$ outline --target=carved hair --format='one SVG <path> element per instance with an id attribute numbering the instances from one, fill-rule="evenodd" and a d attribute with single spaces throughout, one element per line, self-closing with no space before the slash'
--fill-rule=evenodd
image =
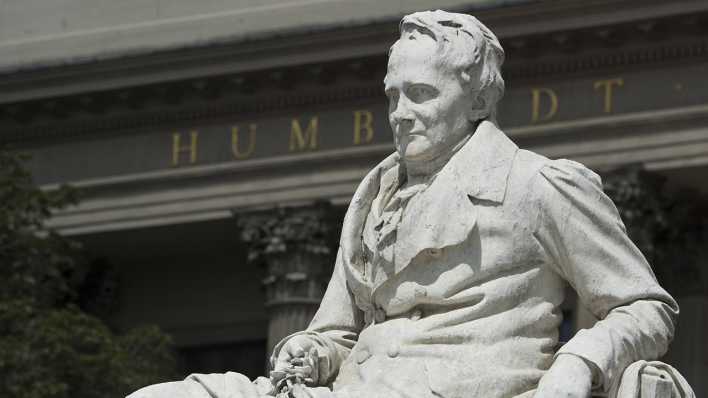
<path id="1" fill-rule="evenodd" d="M 414 31 L 430 36 L 436 41 L 440 55 L 438 66 L 445 67 L 454 72 L 460 78 L 465 89 L 477 92 L 477 97 L 481 102 L 481 112 L 480 119 L 487 118 L 494 120 L 496 116 L 496 105 L 503 95 L 505 86 L 501 73 L 501 67 L 504 61 L 505 54 L 496 36 L 476 18 L 468 14 L 451 13 L 440 10 L 417 12 L 406 16 L 401 20 L 400 25 L 401 40 Z M 391 47 L 389 55 L 398 42 Z"/>

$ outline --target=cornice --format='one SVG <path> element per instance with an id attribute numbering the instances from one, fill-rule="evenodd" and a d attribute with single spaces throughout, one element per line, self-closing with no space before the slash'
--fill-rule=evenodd
<path id="1" fill-rule="evenodd" d="M 168 125 L 232 117 L 250 117 L 271 112 L 281 112 L 358 101 L 383 101 L 381 83 L 386 67 L 386 53 L 359 57 L 355 51 L 346 58 L 334 61 L 284 64 L 277 67 L 240 72 L 229 69 L 227 59 L 233 55 L 224 47 L 211 50 L 213 67 L 206 70 L 207 75 L 197 78 L 182 78 L 178 72 L 170 73 L 174 79 L 166 82 L 128 85 L 105 90 L 86 89 L 78 94 L 0 104 L 0 143 L 27 143 L 39 139 L 64 138 L 122 132 Z M 607 70 L 708 60 L 708 11 L 700 13 L 684 14 L 637 20 L 625 23 L 505 37 L 501 42 L 508 52 L 504 75 L 508 85 L 521 85 L 534 80 L 571 78 L 574 74 L 597 73 Z M 180 56 L 187 62 L 198 62 L 189 51 L 178 51 L 153 58 L 127 60 L 113 67 L 107 64 L 92 67 L 102 67 L 106 73 L 117 75 L 124 74 L 132 67 L 141 68 L 153 74 L 166 74 Z M 259 45 L 243 45 L 241 53 L 250 51 L 268 53 L 281 51 L 273 42 Z M 35 84 L 28 75 L 4 79 L 0 75 L 0 87 L 16 83 Z M 395 34 L 388 25 L 377 25 L 372 28 L 379 34 Z M 70 79 L 73 71 L 55 70 L 57 79 Z M 343 41 L 330 51 L 359 48 L 354 40 L 349 48 Z M 362 38 L 371 32 L 358 31 L 345 36 Z M 213 62 L 220 50 L 224 63 Z M 318 44 L 316 38 L 309 38 L 310 46 Z M 293 48 L 280 56 L 294 55 Z M 308 38 L 298 38 L 304 46 Z M 171 56 L 174 62 L 163 62 Z M 604 1 L 606 5 L 618 2 Z"/>
<path id="2" fill-rule="evenodd" d="M 349 57 L 361 57 L 385 54 L 392 40 L 396 38 L 398 19 L 376 21 L 363 26 L 321 29 L 308 33 L 285 32 L 260 39 L 233 40 L 228 38 L 196 44 L 125 54 L 118 53 L 95 59 L 67 61 L 51 66 L 27 67 L 12 71 L 0 71 L 0 103 L 32 99 L 34 93 L 45 98 L 47 94 L 29 92 L 32 85 L 47 86 L 60 83 L 64 90 L 51 91 L 56 95 L 69 95 L 73 90 L 86 91 L 84 85 L 90 83 L 94 90 L 99 90 L 192 78 L 225 73 L 240 73 L 277 67 L 284 67 L 311 62 L 328 62 Z M 701 0 L 577 0 L 551 1 L 546 0 L 482 9 L 474 5 L 451 10 L 472 13 L 492 28 L 501 39 L 583 29 L 598 26 L 625 24 L 637 21 L 708 12 L 708 3 Z"/>
<path id="3" fill-rule="evenodd" d="M 381 82 L 345 87 L 330 87 L 298 92 L 294 90 L 276 91 L 274 95 L 257 96 L 243 92 L 236 88 L 225 86 L 219 94 L 220 100 L 199 97 L 193 98 L 194 92 L 189 92 L 187 87 L 173 86 L 165 87 L 163 92 L 151 97 L 151 93 L 144 94 L 137 104 L 121 100 L 119 96 L 117 101 L 111 102 L 110 93 L 99 96 L 85 96 L 78 99 L 78 107 L 69 111 L 68 107 L 77 106 L 77 102 L 64 103 L 61 101 L 51 102 L 51 107 L 43 104 L 41 109 L 33 111 L 31 107 L 10 108 L 16 118 L 14 129 L 6 129 L 0 133 L 0 142 L 21 144 L 40 139 L 44 141 L 56 138 L 61 139 L 129 132 L 153 128 L 218 120 L 236 116 L 240 118 L 253 118 L 285 110 L 307 110 L 314 106 L 328 106 L 338 103 L 354 102 L 379 97 L 381 90 Z M 50 112 L 42 122 L 34 122 L 24 118 L 32 112 L 37 117 L 37 112 Z M 81 107 L 81 100 L 88 102 L 98 109 L 88 109 Z M 132 91 L 120 93 L 128 97 L 133 95 Z M 152 109 L 148 103 L 159 104 L 153 106 L 159 110 Z M 72 112 L 83 117 L 71 117 Z M 59 108 L 64 113 L 58 114 Z"/>
<path id="4" fill-rule="evenodd" d="M 505 80 L 523 84 L 526 81 L 553 78 L 571 78 L 576 74 L 597 73 L 609 70 L 632 68 L 638 68 L 644 66 L 661 66 L 669 64 L 679 64 L 686 61 L 702 61 L 708 59 L 708 40 L 701 37 L 685 37 L 678 40 L 667 40 L 654 43 L 645 43 L 638 45 L 619 48 L 608 48 L 600 50 L 578 51 L 578 52 L 567 50 L 564 55 L 556 55 L 545 57 L 527 58 L 521 61 L 517 58 L 504 70 Z"/>

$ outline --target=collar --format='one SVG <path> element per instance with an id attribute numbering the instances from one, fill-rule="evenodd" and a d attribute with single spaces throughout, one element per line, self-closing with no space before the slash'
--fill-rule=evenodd
<path id="1" fill-rule="evenodd" d="M 408 241 L 412 245 L 396 245 L 397 268 L 404 267 L 425 248 L 438 248 L 456 244 L 464 240 L 474 227 L 476 220 L 476 212 L 469 197 L 499 204 L 504 200 L 508 178 L 518 147 L 501 132 L 492 122 L 482 121 L 466 144 L 451 158 L 428 188 L 420 194 L 430 198 L 417 201 L 421 208 L 411 212 L 418 215 L 415 220 L 409 219 L 401 225 L 400 234 L 419 237 Z M 359 186 L 353 196 L 343 223 L 340 244 L 340 258 L 359 307 L 364 309 L 372 304 L 368 300 L 372 287 L 365 271 L 361 241 L 363 226 L 374 199 L 380 191 L 394 193 L 405 174 L 400 157 L 397 153 L 393 153 L 368 173 Z M 443 204 L 440 197 L 451 199 Z M 446 190 L 451 195 L 441 196 Z"/>
<path id="2" fill-rule="evenodd" d="M 456 181 L 456 185 L 468 195 L 474 198 L 493 202 L 498 204 L 503 203 L 506 191 L 508 179 L 513 160 L 518 150 L 517 146 L 492 122 L 485 120 L 480 123 L 472 137 L 468 141 L 450 160 L 440 173 L 447 173 L 451 178 L 446 180 Z"/>
<path id="3" fill-rule="evenodd" d="M 435 184 L 435 179 L 447 183 L 455 182 L 453 186 L 476 199 L 489 201 L 499 204 L 503 203 L 506 191 L 509 173 L 518 148 L 494 123 L 485 120 L 480 122 L 474 133 L 465 144 L 448 162 L 438 174 L 431 185 Z M 375 168 L 380 170 L 380 188 L 388 196 L 393 195 L 405 177 L 405 166 L 395 152 Z"/>

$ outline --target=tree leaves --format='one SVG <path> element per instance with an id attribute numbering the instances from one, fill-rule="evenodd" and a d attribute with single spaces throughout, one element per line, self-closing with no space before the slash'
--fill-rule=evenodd
<path id="1" fill-rule="evenodd" d="M 664 178 L 657 174 L 649 172 L 637 167 L 628 167 L 604 175 L 604 191 L 613 199 L 624 222 L 629 236 L 639 248 L 652 266 L 661 284 L 676 296 L 690 295 L 699 292 L 708 292 L 708 273 L 705 263 L 708 253 L 705 245 L 708 221 L 704 207 L 706 202 L 698 192 L 683 191 L 679 192 L 667 190 Z"/>
<path id="2" fill-rule="evenodd" d="M 82 256 L 80 245 L 44 227 L 45 222 L 53 212 L 76 203 L 80 195 L 74 189 L 64 186 L 46 192 L 34 186 L 30 175 L 23 167 L 24 156 L 0 149 L 0 272 L 3 276 L 0 283 L 0 398 L 67 398 L 122 397 L 140 387 L 176 377 L 175 364 L 170 338 L 154 326 L 134 329 L 121 336 L 113 333 L 101 319 L 80 309 L 82 283 L 89 273 L 88 263 Z"/>

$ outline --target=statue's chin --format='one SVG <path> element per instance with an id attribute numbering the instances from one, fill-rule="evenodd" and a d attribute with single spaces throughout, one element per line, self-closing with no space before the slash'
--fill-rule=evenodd
<path id="1" fill-rule="evenodd" d="M 432 159 L 433 149 L 431 144 L 425 136 L 411 136 L 408 143 L 399 151 L 405 161 L 418 162 L 426 161 Z"/>

